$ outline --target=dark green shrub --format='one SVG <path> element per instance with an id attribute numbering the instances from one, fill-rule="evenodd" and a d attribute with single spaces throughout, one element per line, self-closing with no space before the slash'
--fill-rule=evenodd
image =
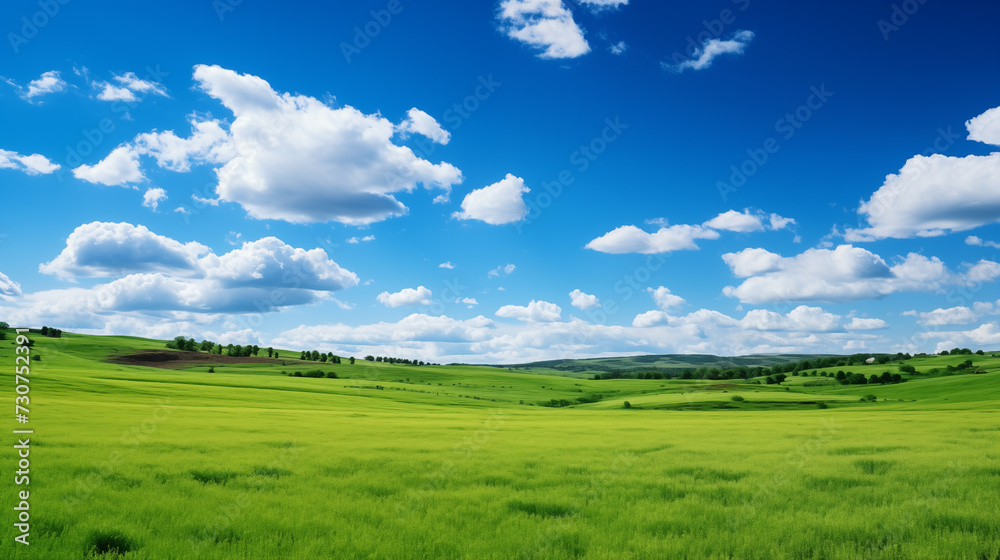
<path id="1" fill-rule="evenodd" d="M 136 546 L 133 540 L 123 533 L 116 530 L 99 530 L 91 532 L 86 541 L 86 546 L 87 554 L 100 555 L 110 554 L 111 555 L 123 555 L 133 550 Z"/>
<path id="2" fill-rule="evenodd" d="M 745 400 L 742 396 L 738 395 L 735 395 L 731 397 L 731 400 L 735 402 L 741 402 L 745 401 Z"/>
<path id="3" fill-rule="evenodd" d="M 629 401 L 624 401 L 624 407 L 625 409 L 629 409 L 633 407 Z"/>

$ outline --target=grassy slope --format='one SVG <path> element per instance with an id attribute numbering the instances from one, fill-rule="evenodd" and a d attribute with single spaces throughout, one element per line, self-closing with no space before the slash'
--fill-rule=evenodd
<path id="1" fill-rule="evenodd" d="M 805 387 L 802 383 L 823 378 L 789 377 L 785 387 L 654 380 L 590 380 L 469 366 L 415 367 L 366 362 L 325 366 L 288 360 L 286 365 L 247 364 L 176 371 L 102 363 L 110 353 L 162 347 L 162 342 L 123 337 L 90 337 L 66 334 L 60 339 L 38 338 L 32 385 L 32 547 L 12 549 L 13 558 L 81 558 L 95 531 L 119 531 L 133 542 L 135 558 L 303 558 L 334 557 L 579 558 L 688 557 L 711 558 L 996 558 L 1000 553 L 998 522 L 1000 359 L 971 357 L 990 373 L 914 380 L 899 385 Z M 602 402 L 555 410 L 528 404 L 600 392 L 608 397 Z M 279 372 L 318 368 L 337 371 L 344 379 L 291 378 Z M 957 356 L 912 361 L 919 371 L 969 358 Z M 10 340 L 0 343 L 0 363 L 13 364 Z M 651 410 L 673 405 L 702 406 L 706 411 Z M 0 454 L 2 472 L 11 473 L 13 453 Z M 13 387 L 11 368 L 3 367 L 0 386 Z M 782 403 L 829 402 L 827 410 Z M 867 366 L 851 371 L 880 374 L 886 366 Z M 11 547 L 12 527 L 4 524 L 4 547 Z M 858 403 L 864 394 L 877 394 L 879 403 Z M 743 410 L 710 410 L 719 405 L 736 405 Z M 624 399 L 642 410 L 622 410 Z"/>

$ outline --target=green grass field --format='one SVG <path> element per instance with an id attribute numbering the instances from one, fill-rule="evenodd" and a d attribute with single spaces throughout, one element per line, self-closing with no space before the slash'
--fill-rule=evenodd
<path id="1" fill-rule="evenodd" d="M 242 364 L 173 370 L 111 364 L 105 359 L 140 349 L 162 349 L 164 342 L 124 337 L 93 337 L 65 333 L 60 340 L 37 336 L 31 376 L 31 546 L 14 546 L 15 454 L 10 444 L 0 456 L 5 479 L 4 557 L 21 559 L 140 558 L 144 559 L 497 558 L 678 558 L 843 559 L 1000 558 L 1000 358 L 971 356 L 985 375 L 916 376 L 901 384 L 882 386 L 804 385 L 824 377 L 791 377 L 780 386 L 730 382 L 651 380 L 591 380 L 583 377 L 472 366 L 411 366 L 366 362 L 332 365 L 286 360 L 286 364 Z M 14 345 L 10 334 L 0 345 L 7 431 L 24 427 L 14 422 Z M 601 401 L 562 408 L 538 406 L 539 402 L 601 394 Z M 960 363 L 969 356 L 913 358 L 918 370 Z M 317 368 L 336 371 L 340 379 L 298 378 L 280 374 Z M 851 367 L 865 375 L 897 366 Z"/>

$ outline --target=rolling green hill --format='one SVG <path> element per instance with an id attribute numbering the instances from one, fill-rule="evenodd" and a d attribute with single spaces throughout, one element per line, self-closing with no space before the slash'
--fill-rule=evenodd
<path id="1" fill-rule="evenodd" d="M 892 385 L 841 385 L 822 375 L 790 375 L 780 384 L 766 384 L 761 377 L 744 380 L 591 379 L 597 368 L 572 373 L 536 364 L 526 370 L 476 366 L 416 366 L 362 361 L 333 365 L 288 358 L 271 362 L 202 364 L 176 369 L 114 363 L 122 355 L 165 348 L 162 340 L 65 334 L 61 338 L 33 337 L 30 383 L 30 422 L 23 426 L 8 415 L 7 430 L 31 428 L 31 546 L 11 548 L 10 558 L 66 559 L 93 558 L 602 558 L 997 558 L 1000 553 L 1000 418 L 1000 357 L 938 356 L 908 359 L 918 373 Z M 13 409 L 15 347 L 11 330 L 0 346 L 0 382 Z M 869 375 L 900 367 L 894 363 L 842 368 Z M 0 455 L 3 473 L 18 469 L 12 447 Z M 694 364 L 703 357 L 669 356 L 654 363 Z M 977 367 L 949 375 L 947 369 L 971 358 Z M 317 368 L 338 378 L 294 377 Z M 2 536 L 9 544 L 18 531 L 5 522 Z M 15 487 L 8 481 L 8 512 Z"/>
<path id="2" fill-rule="evenodd" d="M 551 372 L 586 373 L 612 371 L 660 370 L 667 371 L 699 368 L 703 367 L 724 369 L 738 367 L 766 367 L 774 364 L 794 362 L 825 355 L 810 355 L 788 354 L 759 355 L 732 357 L 723 357 L 711 355 L 676 354 L 646 355 L 605 358 L 571 359 L 552 360 L 520 364 L 516 364 L 510 367 L 529 370 L 547 370 Z"/>

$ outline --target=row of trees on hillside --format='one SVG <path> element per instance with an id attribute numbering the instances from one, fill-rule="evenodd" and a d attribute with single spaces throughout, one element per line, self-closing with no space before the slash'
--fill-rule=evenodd
<path id="1" fill-rule="evenodd" d="M 755 367 L 743 366 L 728 368 L 707 367 L 678 369 L 614 370 L 604 373 L 595 374 L 593 379 L 701 379 L 714 380 L 747 379 L 758 377 L 773 377 L 779 374 L 804 375 L 807 370 L 817 370 L 821 368 L 858 366 L 865 365 L 870 358 L 874 358 L 873 364 L 886 364 L 908 360 L 913 356 L 907 353 L 873 355 L 867 354 L 856 354 L 848 356 L 840 356 L 820 357 L 780 364 L 774 364 L 768 367 L 759 366 Z"/>
<path id="2" fill-rule="evenodd" d="M 307 361 L 317 361 L 323 363 L 342 364 L 342 358 L 332 353 L 321 353 L 316 350 L 312 351 L 302 351 L 300 355 L 300 360 Z M 349 363 L 353 365 L 355 362 L 355 357 L 349 357 Z"/>
<path id="3" fill-rule="evenodd" d="M 425 362 L 421 360 L 401 359 L 400 358 L 376 356 L 369 355 L 364 358 L 366 361 L 381 362 L 393 364 L 399 364 L 423 366 L 424 365 L 432 365 L 428 362 Z"/>
<path id="4" fill-rule="evenodd" d="M 195 339 L 182 336 L 178 336 L 165 344 L 167 348 L 187 351 L 198 352 L 198 351 L 234 357 L 245 357 L 258 356 L 261 350 L 266 350 L 267 354 L 269 358 L 280 358 L 279 354 L 271 347 L 263 349 L 256 345 L 245 345 L 247 346 L 229 344 L 224 346 L 209 340 L 203 340 L 199 343 Z"/>

